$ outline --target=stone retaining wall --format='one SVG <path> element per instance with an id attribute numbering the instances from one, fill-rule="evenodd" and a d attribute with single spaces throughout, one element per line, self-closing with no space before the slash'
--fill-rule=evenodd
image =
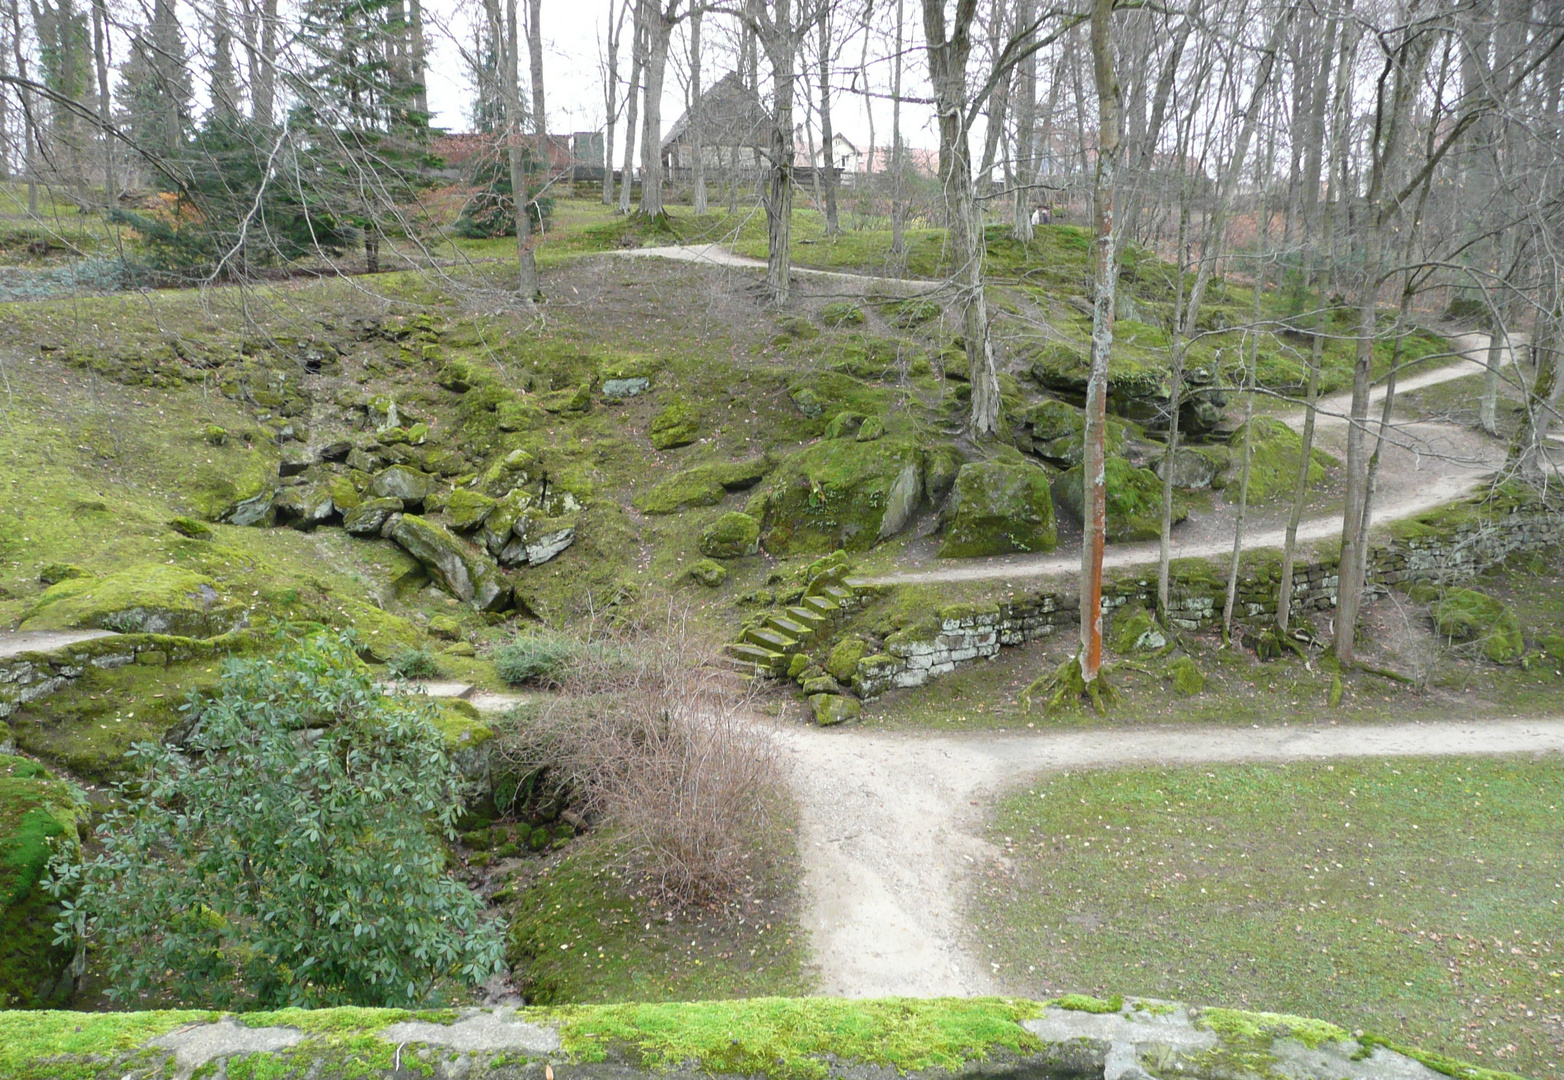
<path id="1" fill-rule="evenodd" d="M 937 620 L 901 629 L 885 639 L 885 651 L 861 660 L 853 688 L 867 701 L 892 689 L 918 686 L 969 661 L 995 656 L 1002 647 L 1019 645 L 1061 631 L 1073 633 L 1079 624 L 1077 596 L 1051 585 L 1000 604 L 954 605 L 940 610 Z M 1443 583 L 1467 579 L 1515 554 L 1564 546 L 1564 517 L 1530 505 L 1503 509 L 1490 516 L 1439 525 L 1439 512 L 1400 526 L 1391 538 L 1371 549 L 1367 577 L 1371 584 L 1386 586 L 1421 581 Z M 1172 567 L 1168 620 L 1181 629 L 1199 631 L 1220 623 L 1225 597 L 1225 573 L 1212 562 L 1176 559 Z M 1241 562 L 1235 618 L 1248 622 L 1266 622 L 1276 614 L 1280 579 L 1280 553 L 1255 551 Z M 1295 564 L 1292 580 L 1293 610 L 1300 612 L 1334 609 L 1339 591 L 1338 556 Z M 1104 613 L 1133 602 L 1154 608 L 1156 600 L 1155 576 L 1123 577 L 1104 583 Z"/>
<path id="2" fill-rule="evenodd" d="M 21 706 L 41 699 L 71 685 L 91 668 L 112 669 L 135 663 L 161 666 L 246 651 L 254 642 L 253 632 L 238 630 L 208 639 L 155 634 L 120 634 L 90 639 L 51 650 L 20 653 L 0 660 L 0 721 L 9 718 Z"/>

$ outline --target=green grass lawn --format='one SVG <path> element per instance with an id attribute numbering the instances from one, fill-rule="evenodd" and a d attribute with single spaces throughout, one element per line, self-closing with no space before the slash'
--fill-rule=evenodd
<path id="1" fill-rule="evenodd" d="M 1498 1069 L 1555 1077 L 1564 1063 L 1564 851 L 1557 828 L 1564 806 L 1564 760 L 1549 758 L 1400 760 L 1065 773 L 1046 777 L 1001 801 L 989 835 L 1013 863 L 979 881 L 971 900 L 976 935 L 1003 986 L 1038 997 L 1063 990 L 1144 995 L 1311 1015 Z"/>

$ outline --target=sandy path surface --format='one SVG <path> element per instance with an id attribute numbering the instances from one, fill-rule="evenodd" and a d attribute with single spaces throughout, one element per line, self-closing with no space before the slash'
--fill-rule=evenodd
<path id="1" fill-rule="evenodd" d="M 966 949 L 962 912 L 964 880 L 977 863 L 1001 858 L 1001 851 L 981 838 L 981 828 L 997 796 L 1035 773 L 1061 768 L 1098 768 L 1141 763 L 1176 765 L 1215 762 L 1282 762 L 1332 758 L 1564 752 L 1564 719 L 1496 722 L 1263 728 L 1104 730 L 1052 734 L 928 737 L 868 735 L 854 730 L 795 726 L 778 729 L 802 809 L 800 841 L 805 868 L 804 929 L 810 934 L 822 993 L 842 997 L 976 995 L 998 990 L 987 968 Z"/>
<path id="2" fill-rule="evenodd" d="M 1477 483 L 1504 463 L 1505 447 L 1480 433 L 1449 423 L 1392 420 L 1377 482 L 1373 518 L 1378 524 L 1411 518 L 1467 495 Z M 854 584 L 910 584 L 1065 576 L 1080 573 L 1079 546 L 1062 553 L 938 561 L 930 566 L 853 579 Z M 1463 378 L 1482 370 L 1488 345 L 1487 335 L 1462 333 L 1452 340 L 1465 355 L 1461 361 L 1398 380 L 1398 394 Z M 1234 545 L 1231 513 L 1192 529 L 1193 521 L 1175 531 L 1171 547 L 1172 558 L 1226 556 Z M 1345 452 L 1350 394 L 1321 398 L 1315 446 L 1342 458 Z M 1245 549 L 1282 548 L 1286 535 L 1281 503 L 1254 510 L 1245 535 Z M 1106 570 L 1156 564 L 1159 555 L 1157 542 L 1109 545 L 1103 558 Z M 1297 534 L 1301 544 L 1340 537 L 1340 513 L 1304 519 Z M 1372 388 L 1368 437 L 1377 436 L 1384 386 Z M 1303 425 L 1302 409 L 1279 417 L 1295 429 Z"/>
<path id="3" fill-rule="evenodd" d="M 723 245 L 714 243 L 702 245 L 674 245 L 628 249 L 617 254 L 632 257 L 654 257 L 733 268 L 765 271 L 767 267 L 766 261 L 736 254 Z M 819 269 L 794 264 L 790 269 L 793 276 L 803 275 L 904 293 L 923 293 L 936 291 L 944 286 L 943 282 L 912 278 L 894 278 Z"/>
<path id="4" fill-rule="evenodd" d="M 100 630 L 75 630 L 71 631 L 57 631 L 7 632 L 0 633 L 0 658 L 14 656 L 25 652 L 53 650 L 84 641 L 115 635 L 114 631 Z"/>

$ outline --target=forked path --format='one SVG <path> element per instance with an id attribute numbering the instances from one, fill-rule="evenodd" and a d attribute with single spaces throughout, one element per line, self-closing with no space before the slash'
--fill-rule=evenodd
<path id="1" fill-rule="evenodd" d="M 1564 719 L 1401 724 L 1387 726 L 1108 730 L 1048 734 L 929 737 L 868 735 L 851 729 L 781 726 L 778 737 L 789 759 L 801 810 L 800 838 L 805 871 L 804 929 L 810 934 L 822 994 L 845 997 L 971 995 L 999 990 L 988 968 L 968 950 L 963 918 L 965 880 L 978 865 L 1001 858 L 1001 851 L 981 837 L 982 826 L 997 796 L 1035 773 L 1064 768 L 1105 768 L 1124 765 L 1302 761 L 1334 758 L 1564 753 Z"/>

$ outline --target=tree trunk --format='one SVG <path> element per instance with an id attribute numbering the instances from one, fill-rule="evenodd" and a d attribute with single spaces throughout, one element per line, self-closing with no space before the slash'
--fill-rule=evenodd
<path id="1" fill-rule="evenodd" d="M 117 206 L 119 191 L 114 165 L 114 141 L 110 131 L 112 119 L 112 104 L 108 68 L 108 40 L 109 24 L 106 0 L 93 0 L 93 44 L 99 96 L 99 114 L 103 154 L 105 205 L 111 208 Z"/>
<path id="2" fill-rule="evenodd" d="M 422 16 L 421 0 L 408 0 L 408 10 L 411 62 L 410 76 L 414 90 L 413 108 L 425 122 L 429 116 L 424 28 Z"/>
<path id="3" fill-rule="evenodd" d="M 34 100 L 30 90 L 25 82 L 17 90 L 23 113 L 23 167 L 26 176 L 28 195 L 28 212 L 30 217 L 36 218 L 38 214 L 37 177 L 37 164 L 38 128 Z M 20 0 L 11 0 L 9 13 L 11 24 L 11 44 L 18 77 L 24 80 L 29 79 L 26 55 L 23 50 L 23 27 L 20 11 Z"/>
<path id="4" fill-rule="evenodd" d="M 262 0 L 261 20 L 261 39 L 258 74 L 252 92 L 252 120 L 263 128 L 274 125 L 274 110 L 276 75 L 278 0 Z"/>
<path id="5" fill-rule="evenodd" d="M 701 30 L 704 7 L 697 5 L 691 12 L 690 39 L 690 83 L 691 87 L 690 124 L 690 134 L 693 152 L 692 201 L 694 214 L 706 214 L 708 207 L 704 162 L 704 136 L 702 119 L 701 44 Z"/>
<path id="6" fill-rule="evenodd" d="M 505 130 L 516 230 L 518 261 L 518 296 L 530 305 L 538 294 L 538 285 L 534 253 L 531 239 L 531 218 L 528 206 L 529 189 L 523 155 L 524 124 L 519 87 L 519 44 L 517 0 L 505 0 L 505 9 L 501 11 L 500 0 L 485 0 L 485 7 L 500 56 L 501 79 L 506 111 Z"/>
<path id="7" fill-rule="evenodd" d="M 1013 236 L 1020 242 L 1029 243 L 1033 240 L 1031 184 L 1035 181 L 1037 169 L 1034 154 L 1036 119 L 1036 89 L 1038 58 L 1036 52 L 1032 52 L 1019 64 L 1016 76 L 1016 126 L 1014 162 Z M 1034 18 L 1035 0 L 1022 0 L 1017 15 L 1018 25 L 1029 26 Z"/>
<path id="8" fill-rule="evenodd" d="M 905 33 L 904 0 L 896 0 L 895 37 L 892 83 L 892 142 L 890 160 L 892 238 L 891 257 L 898 266 L 905 265 L 905 238 L 906 200 L 904 186 L 903 140 L 901 130 L 901 109 L 903 62 L 903 45 Z"/>
<path id="9" fill-rule="evenodd" d="M 945 203 L 949 217 L 951 249 L 954 265 L 952 279 L 962 311 L 964 345 L 971 385 L 971 404 L 968 429 L 973 438 L 988 438 L 999 432 L 1000 398 L 983 283 L 983 267 L 986 249 L 982 219 L 974 193 L 966 115 L 968 103 L 967 65 L 971 49 L 971 29 L 977 6 L 975 0 L 958 0 L 953 19 L 947 28 L 942 0 L 923 0 L 923 22 L 939 131 L 940 172 Z"/>
<path id="10" fill-rule="evenodd" d="M 1370 142 L 1371 160 L 1365 203 L 1366 233 L 1362 247 L 1363 280 L 1359 300 L 1359 319 L 1346 457 L 1346 479 L 1337 616 L 1332 646 L 1339 663 L 1352 665 L 1355 654 L 1355 634 L 1363 587 L 1359 546 L 1367 541 L 1364 527 L 1367 504 L 1368 463 L 1365 453 L 1365 429 L 1368 414 L 1373 348 L 1377 334 L 1377 299 L 1382 277 L 1386 229 L 1396 208 L 1389 170 L 1400 167 L 1406 123 L 1432 43 L 1430 35 L 1405 37 L 1387 60 L 1387 71 L 1377 84 L 1376 121 Z M 1384 101 L 1387 84 L 1391 87 L 1391 101 Z"/>
<path id="11" fill-rule="evenodd" d="M 1080 599 L 1081 645 L 1079 664 L 1082 681 L 1089 687 L 1098 679 L 1102 657 L 1102 569 L 1105 541 L 1105 415 L 1108 368 L 1113 335 L 1118 267 L 1118 248 L 1113 207 L 1120 140 L 1120 91 L 1115 73 L 1112 34 L 1113 0 L 1092 0 L 1090 32 L 1099 120 L 1098 154 L 1094 185 L 1094 294 L 1090 368 L 1085 414 L 1083 486 L 1084 523 Z"/>
<path id="12" fill-rule="evenodd" d="M 1249 333 L 1250 342 L 1249 355 L 1245 380 L 1244 436 L 1240 474 L 1239 496 L 1232 553 L 1225 593 L 1223 613 L 1223 644 L 1231 644 L 1232 627 L 1247 514 L 1249 489 L 1252 471 L 1254 403 L 1259 342 L 1262 297 L 1265 285 L 1264 269 L 1257 272 L 1253 293 L 1252 328 Z M 1262 227 L 1261 243 L 1265 243 L 1265 231 Z"/>
<path id="13" fill-rule="evenodd" d="M 630 0 L 624 0 L 616 6 L 612 23 L 609 28 L 606 43 L 606 71 L 604 87 L 605 117 L 605 142 L 603 158 L 604 175 L 602 193 L 602 204 L 609 207 L 614 204 L 615 186 L 613 171 L 613 158 L 616 125 L 619 110 L 618 91 L 618 57 L 624 18 Z"/>
<path id="14" fill-rule="evenodd" d="M 534 130 L 539 142 L 538 150 L 546 163 L 549 159 L 549 148 L 547 144 L 548 130 L 546 111 L 544 79 L 543 48 L 541 29 L 541 0 L 528 0 L 527 39 L 530 67 L 530 84 Z"/>
<path id="15" fill-rule="evenodd" d="M 1162 495 L 1157 578 L 1157 617 L 1164 627 L 1170 627 L 1170 583 L 1171 531 L 1173 520 L 1174 464 L 1178 441 L 1187 345 L 1181 331 L 1181 324 L 1176 315 L 1184 303 L 1185 282 L 1189 257 L 1189 231 L 1193 197 L 1192 185 L 1185 178 L 1180 185 L 1181 190 L 1174 305 L 1175 316 L 1170 322 L 1170 392 L 1167 441 L 1163 460 Z M 1184 178 L 1185 145 L 1181 141 L 1179 153 L 1179 175 Z"/>
<path id="16" fill-rule="evenodd" d="M 1311 279 L 1307 287 L 1317 287 L 1316 308 L 1307 379 L 1304 426 L 1301 435 L 1301 454 L 1285 536 L 1279 587 L 1277 619 L 1278 633 L 1285 635 L 1290 628 L 1293 570 L 1296 556 L 1297 534 L 1308 495 L 1308 475 L 1315 435 L 1320 377 L 1335 276 L 1333 253 L 1337 200 L 1345 198 L 1346 186 L 1338 183 L 1338 161 L 1343 175 L 1347 167 L 1346 128 L 1350 114 L 1350 66 L 1358 41 L 1350 25 L 1342 30 L 1337 59 L 1337 70 L 1330 108 L 1331 125 L 1329 158 L 1322 149 L 1304 169 L 1316 188 L 1320 169 L 1327 175 L 1325 201 L 1320 224 L 1320 242 L 1311 260 Z M 1305 196 L 1305 230 L 1311 228 L 1312 201 Z M 1322 86 L 1317 91 L 1319 101 L 1325 99 L 1329 77 L 1327 69 Z M 1323 134 L 1323 119 L 1312 128 Z"/>
<path id="17" fill-rule="evenodd" d="M 797 36 L 793 26 L 791 0 L 773 0 L 771 20 L 761 32 L 761 42 L 772 65 L 774 88 L 773 122 L 769 140 L 769 175 L 765 203 L 768 229 L 767 284 L 772 302 L 779 307 L 787 303 L 790 295 L 793 146 L 793 104 Z"/>
<path id="18" fill-rule="evenodd" d="M 821 128 L 821 144 L 824 172 L 824 206 L 827 236 L 834 236 L 840 232 L 837 201 L 838 180 L 834 160 L 834 136 L 830 102 L 831 6 L 823 3 L 819 23 L 819 112 Z"/>
<path id="19" fill-rule="evenodd" d="M 633 167 L 637 128 L 638 108 L 645 55 L 646 9 L 650 0 L 636 0 L 632 25 L 631 70 L 626 102 L 626 136 L 618 202 L 618 211 L 622 214 L 629 214 L 632 200 Z"/>
<path id="20" fill-rule="evenodd" d="M 661 102 L 669 44 L 673 23 L 670 15 L 675 5 L 671 4 L 667 13 L 663 11 L 656 0 L 648 0 L 648 43 L 644 70 L 645 88 L 643 107 L 641 162 L 642 167 L 641 214 L 654 217 L 663 213 L 663 165 L 661 155 Z"/>

